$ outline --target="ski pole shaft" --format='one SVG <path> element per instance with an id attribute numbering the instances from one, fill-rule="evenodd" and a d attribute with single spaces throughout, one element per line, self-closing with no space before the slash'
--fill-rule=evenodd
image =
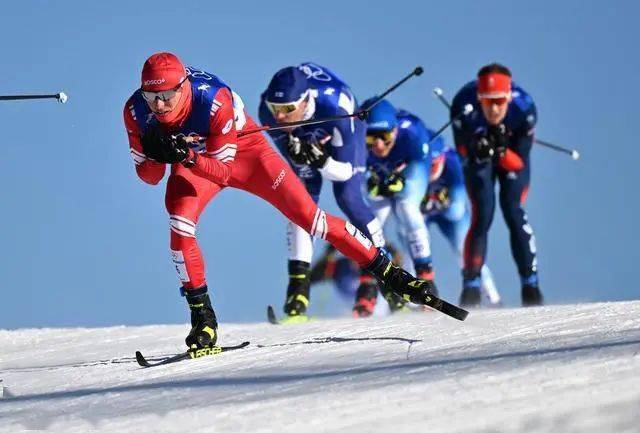
<path id="1" fill-rule="evenodd" d="M 578 160 L 580 157 L 580 153 L 574 149 L 570 149 L 557 145 L 542 140 L 536 139 L 533 141 L 537 144 L 562 153 L 565 153 L 571 156 L 573 160 Z"/>
<path id="2" fill-rule="evenodd" d="M 62 103 L 66 102 L 68 98 L 64 91 L 56 94 L 32 95 L 0 95 L 0 101 L 5 100 L 5 101 L 10 100 L 20 100 L 43 99 L 55 99 Z"/>
<path id="3" fill-rule="evenodd" d="M 408 80 L 414 76 L 419 76 L 425 71 L 421 66 L 417 66 L 412 72 L 396 83 L 389 88 L 379 96 L 375 99 L 373 103 L 369 104 L 363 112 L 367 113 L 375 106 L 380 102 L 389 94 L 394 91 Z"/>
<path id="4" fill-rule="evenodd" d="M 326 118 L 311 120 L 300 121 L 284 123 L 273 126 L 264 126 L 252 129 L 244 130 L 238 132 L 236 136 L 240 137 L 263 131 L 287 129 L 296 127 L 301 126 L 323 123 L 355 117 L 360 117 L 361 112 L 356 112 L 352 114 L 341 115 L 328 117 Z"/>
<path id="5" fill-rule="evenodd" d="M 534 143 L 548 148 L 563 153 L 567 154 L 571 156 L 573 160 L 578 160 L 580 157 L 580 153 L 574 149 L 570 149 L 557 145 L 538 139 L 534 139 Z M 437 87 L 432 90 L 435 95 L 442 103 L 445 106 L 449 109 L 451 109 L 451 105 L 448 100 L 444 97 L 442 89 Z"/>
<path id="6" fill-rule="evenodd" d="M 448 121 L 439 129 L 438 129 L 427 143 L 429 147 L 454 121 L 459 119 L 470 114 L 473 110 L 473 106 L 470 104 L 466 104 L 463 111 L 453 118 Z"/>
<path id="7" fill-rule="evenodd" d="M 412 77 L 421 75 L 424 71 L 422 67 L 418 66 L 409 74 L 393 85 L 380 95 L 374 102 L 364 109 L 357 111 L 352 114 L 341 115 L 328 117 L 327 118 L 306 120 L 293 122 L 284 123 L 272 126 L 265 126 L 237 132 L 238 137 L 244 136 L 258 132 L 279 130 L 295 128 L 296 127 L 323 123 L 350 118 L 357 117 L 364 121 L 369 111 L 389 94 L 399 87 Z"/>
<path id="8" fill-rule="evenodd" d="M 443 94 L 443 90 L 441 88 L 437 87 L 436 86 L 433 90 L 433 92 L 440 101 L 449 109 L 451 108 L 451 105 L 450 104 L 444 96 Z"/>

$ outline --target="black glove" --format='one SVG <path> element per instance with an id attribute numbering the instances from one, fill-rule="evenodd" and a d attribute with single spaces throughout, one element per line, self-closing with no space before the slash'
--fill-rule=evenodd
<path id="1" fill-rule="evenodd" d="M 324 129 L 317 129 L 311 132 L 305 132 L 301 131 L 299 137 L 302 144 L 302 151 L 309 165 L 314 168 L 322 168 L 327 163 L 327 159 L 329 159 L 329 155 L 324 145 L 331 140 L 331 135 L 327 133 Z"/>
<path id="2" fill-rule="evenodd" d="M 292 131 L 290 142 L 295 143 L 290 148 L 290 156 L 297 164 L 307 164 L 314 168 L 323 168 L 329 156 L 325 148 L 325 144 L 331 139 L 331 135 L 321 129 L 317 129 L 310 132 L 299 128 Z M 294 159 L 292 153 L 295 153 L 297 159 Z"/>
<path id="3" fill-rule="evenodd" d="M 295 164 L 302 165 L 307 165 L 307 159 L 305 154 L 302 150 L 302 143 L 299 137 L 289 134 L 289 141 L 287 145 L 288 154 L 290 158 Z"/>
<path id="4" fill-rule="evenodd" d="M 385 197 L 390 197 L 403 190 L 404 186 L 405 177 L 399 173 L 393 172 L 384 180 L 383 185 L 380 194 Z"/>
<path id="5" fill-rule="evenodd" d="M 329 156 L 325 150 L 324 145 L 331 137 L 329 136 L 321 140 L 314 139 L 307 141 L 303 151 L 306 156 L 309 165 L 315 168 L 319 169 L 324 167 Z"/>
<path id="6" fill-rule="evenodd" d="M 168 134 L 161 129 L 159 125 L 152 125 L 145 132 L 141 138 L 141 141 L 145 155 L 159 163 L 169 163 L 169 164 L 181 162 L 189 156 L 189 147 L 184 135 L 175 136 Z"/>
<path id="7" fill-rule="evenodd" d="M 495 126 L 489 126 L 487 133 L 488 140 L 492 143 L 494 151 L 494 157 L 498 158 L 502 157 L 505 153 L 508 145 L 508 132 L 506 127 L 503 123 Z"/>
<path id="8" fill-rule="evenodd" d="M 405 178 L 400 173 L 392 172 L 384 178 L 381 178 L 377 173 L 372 171 L 368 180 L 367 181 L 367 187 L 369 194 L 373 197 L 379 196 L 389 198 L 401 191 L 404 187 Z"/>
<path id="9" fill-rule="evenodd" d="M 451 200 L 449 195 L 449 191 L 446 186 L 439 189 L 441 190 L 434 191 L 430 194 L 426 194 L 421 203 L 421 212 L 426 215 L 434 215 L 439 213 L 448 208 Z"/>
<path id="10" fill-rule="evenodd" d="M 493 142 L 489 140 L 487 136 L 481 135 L 477 135 L 475 143 L 473 150 L 473 154 L 477 162 L 482 163 L 488 161 L 492 159 L 495 153 Z"/>
<path id="11" fill-rule="evenodd" d="M 379 195 L 379 192 L 381 180 L 379 175 L 374 171 L 370 171 L 369 176 L 367 180 L 367 190 L 370 196 L 375 197 Z"/>

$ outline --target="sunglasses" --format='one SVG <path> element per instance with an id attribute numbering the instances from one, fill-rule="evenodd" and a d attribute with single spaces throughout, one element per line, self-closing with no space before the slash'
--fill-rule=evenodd
<path id="1" fill-rule="evenodd" d="M 507 97 L 499 97 L 495 98 L 480 98 L 481 103 L 484 105 L 490 106 L 495 104 L 501 106 L 509 102 L 509 98 Z"/>
<path id="2" fill-rule="evenodd" d="M 179 90 L 182 85 L 187 78 L 188 77 L 184 77 L 177 86 L 173 88 L 168 90 L 155 92 L 142 90 L 141 92 L 144 99 L 148 102 L 152 102 L 158 99 L 162 100 L 162 101 L 166 102 L 173 98 Z"/>
<path id="3" fill-rule="evenodd" d="M 392 141 L 393 137 L 393 131 L 373 131 L 367 132 L 366 139 L 366 144 L 371 147 L 378 139 L 382 140 L 384 143 L 388 143 Z"/>
<path id="4" fill-rule="evenodd" d="M 277 113 L 288 114 L 298 109 L 301 104 L 306 101 L 310 93 L 307 91 L 296 101 L 284 103 L 275 103 L 267 101 L 266 102 L 267 107 L 274 117 L 275 117 Z"/>

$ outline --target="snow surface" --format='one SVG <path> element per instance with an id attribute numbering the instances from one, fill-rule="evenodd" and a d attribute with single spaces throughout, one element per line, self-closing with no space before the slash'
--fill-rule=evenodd
<path id="1" fill-rule="evenodd" d="M 253 342 L 248 348 L 215 357 L 142 370 L 132 358 L 138 348 L 149 357 L 180 352 L 187 325 L 74 329 L 39 329 L 0 331 L 0 377 L 6 390 L 0 402 L 0 432 L 43 430 L 59 432 L 172 432 L 177 431 L 236 432 L 541 432 L 640 432 L 640 301 L 630 302 L 552 306 L 539 308 L 474 311 L 464 324 L 434 312 L 400 314 L 387 318 L 320 320 L 303 325 L 277 326 L 266 324 L 222 324 L 222 343 Z"/>

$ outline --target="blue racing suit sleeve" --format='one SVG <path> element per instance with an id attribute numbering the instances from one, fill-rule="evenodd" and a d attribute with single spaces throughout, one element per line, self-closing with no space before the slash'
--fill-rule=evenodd
<path id="1" fill-rule="evenodd" d="M 537 110 L 535 105 L 530 97 L 527 95 L 523 97 L 523 101 L 516 101 L 516 103 L 522 111 L 518 112 L 519 121 L 512 132 L 512 136 L 508 147 L 512 149 L 524 160 L 528 159 L 529 155 L 534 139 L 534 130 L 537 120 Z"/>

